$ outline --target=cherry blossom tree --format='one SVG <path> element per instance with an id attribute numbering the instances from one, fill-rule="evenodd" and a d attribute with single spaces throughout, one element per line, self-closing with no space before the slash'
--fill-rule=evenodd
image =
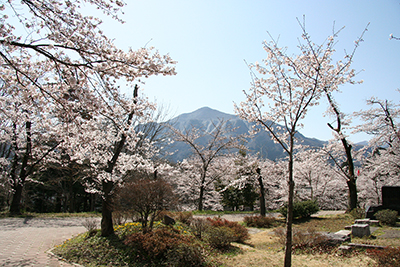
<path id="1" fill-rule="evenodd" d="M 247 191 L 249 186 L 256 188 L 258 187 L 259 199 L 260 215 L 265 217 L 266 213 L 265 194 L 265 189 L 262 174 L 261 176 L 260 161 L 256 155 L 248 155 L 243 151 L 239 151 L 235 164 L 237 165 L 237 169 L 238 180 L 243 182 L 239 188 L 241 187 Z M 251 198 L 252 192 L 249 192 L 250 198 L 251 202 Z"/>
<path id="2" fill-rule="evenodd" d="M 22 89 L 16 84 L 11 83 L 4 77 L 1 87 L 0 116 L 1 120 L 0 124 L 1 140 L 3 151 L 1 158 L 1 162 L 3 169 L 11 188 L 12 198 L 10 208 L 11 213 L 16 214 L 20 213 L 20 203 L 24 184 L 28 176 L 34 172 L 42 160 L 51 154 L 54 154 L 54 150 L 60 145 L 61 141 L 60 135 L 53 130 L 58 127 L 55 121 L 51 120 L 51 104 L 44 99 L 39 97 L 27 87 Z M 40 105 L 40 109 L 36 108 Z"/>
<path id="3" fill-rule="evenodd" d="M 229 154 L 227 155 L 219 155 L 208 165 L 205 179 L 202 173 L 203 165 L 203 161 L 198 157 L 194 156 L 179 163 L 177 172 L 173 178 L 174 182 L 173 183 L 177 189 L 177 194 L 180 198 L 180 203 L 185 210 L 198 209 L 200 200 L 200 189 L 203 188 L 202 201 L 202 209 L 222 210 L 220 190 L 218 184 L 222 183 L 225 184 L 225 180 L 229 179 L 235 172 L 234 165 L 234 157 Z"/>
<path id="4" fill-rule="evenodd" d="M 270 210 L 275 210 L 281 207 L 288 198 L 288 189 L 285 177 L 289 176 L 288 175 L 287 170 L 287 161 L 283 160 L 273 161 L 266 159 L 260 162 L 260 176 L 264 185 L 265 190 L 266 208 Z"/>
<path id="5" fill-rule="evenodd" d="M 303 32 L 302 37 L 304 42 L 299 44 L 300 53 L 296 56 L 289 56 L 284 48 L 278 47 L 277 41 L 264 42 L 264 48 L 268 57 L 263 61 L 264 65 L 257 63 L 249 67 L 253 69 L 266 78 L 258 78 L 253 71 L 252 85 L 248 92 L 244 92 L 247 100 L 236 106 L 236 112 L 242 119 L 259 124 L 265 128 L 286 153 L 288 157 L 287 167 L 288 173 L 287 181 L 288 185 L 288 207 L 285 256 L 285 266 L 291 266 L 293 206 L 294 186 L 293 173 L 295 140 L 297 131 L 302 127 L 301 120 L 305 118 L 308 110 L 317 104 L 324 91 L 328 93 L 337 90 L 338 86 L 350 81 L 354 75 L 354 71 L 350 69 L 350 63 L 345 56 L 346 65 L 341 61 L 333 64 L 331 57 L 334 51 L 336 33 L 329 37 L 323 45 L 317 45 L 312 42 L 305 28 L 305 23 L 299 23 Z M 278 126 L 279 123 L 284 126 Z"/>
<path id="6" fill-rule="evenodd" d="M 221 193 L 229 194 L 233 195 L 230 197 L 240 197 L 244 198 L 244 193 L 246 192 L 249 198 L 249 202 L 251 202 L 254 188 L 258 188 L 260 215 L 265 216 L 266 214 L 265 194 L 265 190 L 263 178 L 261 174 L 261 164 L 260 160 L 257 155 L 251 155 L 247 154 L 245 150 L 241 150 L 234 155 L 233 163 L 231 166 L 231 171 L 230 175 L 225 177 L 226 178 L 220 181 Z M 245 202 L 243 198 L 241 202 Z"/>
<path id="7" fill-rule="evenodd" d="M 373 137 L 370 141 L 371 146 L 384 148 L 385 147 L 392 147 L 397 143 L 395 142 L 400 142 L 400 131 L 398 125 L 399 125 L 400 109 L 399 105 L 387 100 L 381 100 L 373 97 L 367 100 L 367 105 L 372 107 L 368 110 L 357 112 L 353 115 L 360 117 L 364 122 L 364 123 L 356 127 L 356 132 L 364 132 L 371 135 Z"/>
<path id="8" fill-rule="evenodd" d="M 140 160 L 130 153 L 121 153 L 128 142 L 132 147 L 140 134 L 132 130 L 134 118 L 146 117 L 146 111 L 154 107 L 145 99 L 138 98 L 136 93 L 133 99 L 121 95 L 119 88 L 123 83 L 132 88 L 144 78 L 157 74 L 168 75 L 175 75 L 174 63 L 168 55 L 161 55 L 152 48 L 124 51 L 116 47 L 113 43 L 100 29 L 101 20 L 90 16 L 84 16 L 80 11 L 81 1 L 49 1 L 45 0 L 23 1 L 10 0 L 0 5 L 1 16 L 0 39 L 0 63 L 2 67 L 1 94 L 2 99 L 1 106 L 2 128 L 1 143 L 9 145 L 10 151 L 3 161 L 12 184 L 15 203 L 18 203 L 18 191 L 39 162 L 47 158 L 54 158 L 50 154 L 63 150 L 75 159 L 83 160 L 89 158 L 98 171 L 98 177 L 102 185 L 104 205 L 102 228 L 102 235 L 108 235 L 113 232 L 111 214 L 108 203 L 115 179 L 127 170 L 126 163 L 134 162 L 138 165 Z M 102 0 L 96 1 L 86 0 L 82 2 L 94 5 L 98 9 L 120 21 L 122 2 L 111 0 Z M 14 204 L 12 210 L 18 212 L 18 205 Z M 105 150 L 109 154 L 102 154 Z"/>
<path id="9" fill-rule="evenodd" d="M 340 178 L 343 177 L 335 171 L 335 167 L 330 159 L 324 151 L 318 148 L 300 147 L 295 156 L 296 164 L 294 169 L 294 173 L 296 185 L 295 189 L 296 193 L 296 197 L 300 200 L 316 200 L 321 209 L 341 209 L 347 206 L 343 201 L 343 198 L 346 194 L 346 189 Z"/>
<path id="10" fill-rule="evenodd" d="M 342 174 L 346 177 L 346 181 L 348 188 L 348 203 L 347 210 L 350 211 L 357 208 L 358 199 L 357 198 L 357 187 L 356 182 L 357 178 L 355 173 L 355 169 L 353 153 L 352 149 L 353 145 L 349 142 L 348 138 L 345 134 L 344 130 L 344 126 L 349 124 L 349 121 L 345 121 L 345 115 L 340 111 L 338 106 L 334 100 L 330 92 L 326 92 L 327 100 L 328 98 L 329 106 L 328 110 L 335 118 L 336 122 L 336 126 L 334 126 L 330 123 L 327 124 L 335 134 L 336 139 L 332 141 L 331 145 L 327 147 L 326 152 L 330 155 L 336 166 L 340 169 Z"/>
<path id="11" fill-rule="evenodd" d="M 193 152 L 192 168 L 198 173 L 191 174 L 197 177 L 198 175 L 198 184 L 197 182 L 199 193 L 197 210 L 203 210 L 203 200 L 206 187 L 216 180 L 219 177 L 215 175 L 212 177 L 209 176 L 209 171 L 218 158 L 229 152 L 229 150 L 240 147 L 241 137 L 239 136 L 231 136 L 230 133 L 234 131 L 229 121 L 220 119 L 216 122 L 212 122 L 212 126 L 211 129 L 207 129 L 197 128 L 193 126 L 191 128 L 182 130 L 171 128 L 174 133 L 176 141 L 184 142 L 190 146 Z M 216 168 L 222 166 L 222 164 L 213 166 Z M 189 163 L 187 160 L 185 164 Z"/>
<path id="12" fill-rule="evenodd" d="M 332 93 L 335 92 L 339 92 L 336 80 L 334 78 L 331 82 L 330 80 L 323 89 L 326 98 L 328 102 L 327 114 L 334 119 L 334 122 L 327 124 L 334 134 L 336 141 L 341 143 L 342 148 L 345 160 L 340 163 L 340 156 L 336 157 L 331 153 L 328 152 L 331 157 L 335 162 L 335 165 L 339 167 L 341 171 L 346 177 L 346 181 L 348 188 L 348 211 L 354 210 L 357 206 L 357 189 L 356 182 L 357 178 L 355 172 L 354 160 L 352 153 L 352 145 L 345 133 L 345 128 L 349 125 L 350 121 L 343 112 L 341 112 L 338 104 L 335 100 Z M 363 40 L 363 36 L 367 30 L 368 24 L 359 38 L 355 42 L 355 46 L 351 53 L 346 55 L 343 61 L 338 62 L 336 70 L 337 73 L 341 73 L 344 71 L 348 70 L 352 62 L 356 51 L 360 44 Z M 355 76 L 355 71 L 351 70 L 349 76 L 345 78 L 346 80 L 341 82 L 348 82 L 353 84 L 358 83 L 351 79 Z M 357 82 L 362 84 L 362 81 Z"/>
<path id="13" fill-rule="evenodd" d="M 381 204 L 381 188 L 385 185 L 395 185 L 399 183 L 400 167 L 399 163 L 400 159 L 400 137 L 399 126 L 400 110 L 399 105 L 387 100 L 381 100 L 373 97 L 366 101 L 371 108 L 367 110 L 357 112 L 354 114 L 362 119 L 364 123 L 356 127 L 356 132 L 364 132 L 373 136 L 368 145 L 370 152 L 364 163 L 362 175 L 361 176 L 363 188 L 362 194 L 364 198 L 363 201 L 377 204 Z"/>
<path id="14" fill-rule="evenodd" d="M 296 186 L 299 189 L 304 189 L 306 188 L 310 190 L 310 195 L 305 197 L 312 200 L 316 200 L 316 192 L 321 184 L 320 180 L 324 179 L 324 172 L 326 169 L 326 163 L 323 157 L 324 155 L 320 155 L 315 149 L 309 148 L 300 148 L 300 151 L 297 152 L 295 156 L 296 163 L 295 170 L 295 174 Z M 323 182 L 325 184 L 321 186 L 325 186 L 327 182 Z M 300 196 L 301 199 L 304 196 Z"/>
<path id="15" fill-rule="evenodd" d="M 359 175 L 356 172 L 356 164 L 360 164 L 364 161 L 364 157 L 366 152 L 366 147 L 362 147 L 356 150 L 353 150 L 353 144 L 347 140 L 347 138 L 344 134 L 343 137 L 338 140 L 332 140 L 326 145 L 322 148 L 330 158 L 333 163 L 333 169 L 337 177 L 339 177 L 346 182 L 347 192 L 347 206 L 346 210 L 350 211 L 359 206 L 357 185 L 356 183 Z M 346 145 L 346 151 L 345 149 L 344 142 Z"/>

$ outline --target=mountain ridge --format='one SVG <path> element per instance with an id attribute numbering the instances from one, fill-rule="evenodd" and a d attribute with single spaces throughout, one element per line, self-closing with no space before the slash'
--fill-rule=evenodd
<path id="1" fill-rule="evenodd" d="M 175 128 L 181 131 L 192 127 L 205 129 L 207 131 L 211 131 L 216 123 L 221 119 L 229 122 L 233 128 L 237 128 L 235 132 L 229 134 L 231 135 L 236 136 L 247 132 L 254 127 L 255 123 L 250 123 L 241 119 L 236 115 L 229 114 L 207 107 L 203 107 L 191 112 L 181 114 L 168 121 Z M 274 160 L 282 158 L 286 156 L 285 152 L 280 145 L 275 143 L 271 138 L 269 133 L 259 126 L 255 126 L 260 130 L 250 139 L 247 139 L 247 142 L 246 146 L 249 154 L 259 154 L 260 157 Z M 192 153 L 190 146 L 182 142 L 175 142 L 173 147 L 166 148 L 166 152 L 173 155 L 168 159 L 173 162 L 181 161 L 186 158 L 190 157 Z M 307 138 L 299 132 L 295 135 L 304 145 L 308 145 L 312 147 L 322 147 L 325 142 L 315 138 Z"/>
<path id="2" fill-rule="evenodd" d="M 202 118 L 201 119 L 212 117 L 219 117 L 221 116 L 223 118 L 232 117 L 232 118 L 237 116 L 235 115 L 226 113 L 204 106 L 206 107 L 202 107 L 194 111 L 186 113 L 181 114 L 171 120 L 182 119 L 187 119 L 187 117 L 189 117 L 198 119 Z M 216 116 L 216 114 L 220 114 L 220 116 Z"/>

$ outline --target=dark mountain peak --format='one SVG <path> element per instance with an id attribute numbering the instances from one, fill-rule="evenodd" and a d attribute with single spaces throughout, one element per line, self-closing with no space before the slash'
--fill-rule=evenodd
<path id="1" fill-rule="evenodd" d="M 230 119 L 235 119 L 236 117 L 237 116 L 221 112 L 217 110 L 209 108 L 210 107 L 202 107 L 190 113 L 185 113 L 180 115 L 173 119 L 174 120 L 179 122 L 180 121 L 199 120 L 204 121 L 208 120 L 223 119 L 225 120 Z"/>
<path id="2" fill-rule="evenodd" d="M 254 124 L 241 119 L 237 116 L 221 112 L 217 110 L 207 107 L 203 107 L 190 113 L 181 114 L 170 121 L 171 125 L 178 130 L 182 130 L 193 128 L 201 129 L 207 132 L 214 131 L 215 123 L 219 118 L 225 121 L 229 120 L 234 129 L 232 132 L 226 133 L 232 136 L 235 136 L 246 133 L 253 129 Z M 282 148 L 279 144 L 275 144 L 271 138 L 269 133 L 264 130 L 261 126 L 260 131 L 251 138 L 249 138 L 246 144 L 250 154 L 254 154 L 258 153 L 260 157 L 273 160 L 281 158 L 286 155 Z M 170 160 L 174 162 L 180 161 L 191 156 L 192 152 L 190 146 L 181 142 L 175 142 L 172 148 L 170 146 L 168 153 L 174 153 L 170 159 Z M 298 132 L 297 137 L 304 145 L 308 145 L 314 147 L 322 146 L 324 142 L 319 140 L 305 137 Z M 198 142 L 205 142 L 205 140 L 201 140 Z"/>

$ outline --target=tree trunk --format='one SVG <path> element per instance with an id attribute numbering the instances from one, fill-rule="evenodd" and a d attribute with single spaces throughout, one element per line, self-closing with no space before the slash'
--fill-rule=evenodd
<path id="1" fill-rule="evenodd" d="M 91 194 L 90 199 L 90 210 L 91 212 L 95 211 L 95 210 L 96 195 L 95 194 Z"/>
<path id="2" fill-rule="evenodd" d="M 314 200 L 314 195 L 313 188 L 310 184 L 311 192 L 311 200 L 315 201 Z"/>
<path id="3" fill-rule="evenodd" d="M 75 211 L 74 208 L 75 197 L 74 190 L 72 182 L 70 182 L 69 185 L 69 194 L 68 194 L 69 196 L 68 201 L 69 199 L 68 204 L 68 211 L 69 213 L 73 213 Z"/>
<path id="4" fill-rule="evenodd" d="M 23 188 L 21 184 L 19 183 L 14 187 L 13 188 L 14 192 L 13 193 L 12 200 L 10 208 L 10 211 L 11 215 L 20 215 L 21 213 L 21 209 L 20 205 L 22 196 L 22 192 Z"/>
<path id="5" fill-rule="evenodd" d="M 102 199 L 102 210 L 101 231 L 101 236 L 105 237 L 114 234 L 114 231 L 112 217 L 112 199 L 111 192 L 114 186 L 114 182 L 110 181 L 103 181 L 102 183 L 103 191 L 104 195 Z"/>
<path id="6" fill-rule="evenodd" d="M 347 183 L 349 191 L 348 194 L 348 206 L 347 211 L 351 211 L 353 209 L 357 207 L 357 201 L 356 178 L 354 168 L 354 164 L 352 155 L 351 151 L 353 147 L 348 143 L 341 130 L 341 114 L 337 106 L 334 102 L 330 94 L 326 93 L 327 98 L 330 105 L 336 115 L 337 122 L 337 126 L 335 129 L 330 123 L 326 124 L 334 131 L 339 135 L 342 136 L 341 141 L 346 155 L 347 161 L 346 161 L 348 169 L 348 173 L 346 174 L 347 178 Z"/>
<path id="7" fill-rule="evenodd" d="M 204 186 L 202 186 L 204 185 L 200 186 L 199 203 L 198 201 L 198 210 L 201 211 L 203 210 L 203 206 L 204 190 Z"/>
<path id="8" fill-rule="evenodd" d="M 102 192 L 103 194 L 102 205 L 101 235 L 104 237 L 114 234 L 114 231 L 112 217 L 112 195 L 111 195 L 114 185 L 114 181 L 106 181 L 102 180 Z M 125 133 L 123 133 L 120 140 L 115 144 L 115 148 L 113 156 L 111 160 L 109 160 L 107 166 L 104 171 L 112 176 L 113 170 L 116 164 L 120 154 L 124 146 L 127 137 Z M 135 110 L 133 110 L 129 113 L 127 123 L 127 128 L 124 130 L 127 131 L 129 126 L 131 125 Z M 134 93 L 134 104 L 138 103 L 137 102 L 138 91 L 139 87 L 135 84 Z"/>
<path id="9" fill-rule="evenodd" d="M 18 161 L 18 156 L 14 154 L 14 157 L 12 165 L 10 174 L 12 183 L 11 186 L 12 191 L 11 192 L 11 199 L 12 197 L 10 208 L 10 213 L 13 215 L 19 215 L 20 213 L 20 205 L 22 193 L 22 186 L 19 182 L 17 171 Z"/>
<path id="10" fill-rule="evenodd" d="M 265 191 L 262 179 L 262 176 L 260 175 L 261 171 L 258 167 L 256 171 L 259 176 L 258 178 L 258 182 L 260 187 L 260 215 L 262 216 L 266 216 L 266 210 L 265 195 Z"/>
<path id="11" fill-rule="evenodd" d="M 358 197 L 357 196 L 356 180 L 353 178 L 354 179 L 350 179 L 347 181 L 348 189 L 348 210 L 349 212 L 354 209 L 357 208 Z"/>
<path id="12" fill-rule="evenodd" d="M 201 211 L 203 210 L 203 202 L 205 186 L 204 186 L 206 178 L 206 173 L 207 169 L 205 168 L 204 168 L 201 179 L 201 183 L 199 195 L 198 210 Z"/>
<path id="13" fill-rule="evenodd" d="M 20 206 L 22 195 L 23 186 L 27 177 L 28 173 L 27 171 L 28 161 L 31 155 L 32 142 L 31 137 L 31 127 L 32 125 L 30 121 L 25 122 L 26 140 L 26 146 L 23 158 L 22 157 L 21 167 L 18 179 L 16 179 L 16 167 L 18 164 L 18 158 L 15 154 L 13 165 L 14 170 L 12 171 L 13 175 L 13 181 L 14 183 L 12 187 L 14 191 L 12 202 L 10 208 L 10 214 L 21 214 Z"/>
<path id="14" fill-rule="evenodd" d="M 289 173 L 288 182 L 289 191 L 288 198 L 288 204 L 286 224 L 286 238 L 285 251 L 284 266 L 286 267 L 290 267 L 291 265 L 292 243 L 292 232 L 293 210 L 293 204 L 294 192 L 293 169 L 293 145 L 294 133 L 291 137 L 291 143 L 289 149 L 289 158 L 288 169 Z"/>
<path id="15" fill-rule="evenodd" d="M 59 193 L 56 194 L 56 199 L 55 212 L 57 213 L 61 212 L 61 205 L 62 201 Z"/>
<path id="16" fill-rule="evenodd" d="M 353 160 L 352 153 L 351 154 L 352 147 L 347 141 L 344 137 L 342 140 L 341 140 L 346 153 L 347 161 L 348 172 L 347 177 L 347 183 L 349 192 L 348 193 L 348 211 L 350 211 L 356 208 L 357 208 L 358 200 L 357 195 L 356 180 L 354 164 Z"/>
<path id="17" fill-rule="evenodd" d="M 286 267 L 290 267 L 291 265 L 292 244 L 292 232 L 293 212 L 293 205 L 294 185 L 294 181 L 290 181 L 292 182 L 289 182 L 289 189 L 288 206 L 286 224 L 286 240 L 284 266 Z"/>

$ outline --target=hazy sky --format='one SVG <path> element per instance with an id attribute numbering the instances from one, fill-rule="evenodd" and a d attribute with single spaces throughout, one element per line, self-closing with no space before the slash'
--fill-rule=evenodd
<path id="1" fill-rule="evenodd" d="M 173 116 L 190 112 L 205 106 L 230 114 L 234 113 L 233 102 L 239 103 L 244 100 L 243 90 L 250 88 L 250 77 L 249 70 L 245 62 L 252 63 L 261 60 L 267 56 L 262 47 L 262 42 L 269 39 L 268 31 L 274 39 L 279 37 L 279 45 L 288 47 L 290 54 L 298 52 L 297 46 L 301 31 L 296 18 L 306 17 L 306 27 L 313 41 L 320 44 L 332 33 L 333 25 L 337 29 L 346 26 L 339 36 L 335 58 L 340 60 L 344 55 L 344 49 L 352 51 L 355 39 L 360 36 L 366 25 L 370 23 L 363 42 L 357 51 L 353 68 L 360 72 L 356 79 L 364 80 L 364 84 L 342 86 L 342 93 L 335 96 L 342 110 L 347 113 L 366 109 L 365 100 L 374 96 L 399 102 L 400 94 L 395 90 L 400 87 L 400 41 L 389 40 L 389 35 L 400 36 L 400 1 L 391 0 L 335 1 L 320 0 L 306 1 L 263 1 L 205 0 L 199 1 L 183 0 L 179 1 L 169 0 L 126 0 L 125 13 L 122 17 L 126 22 L 123 26 L 106 18 L 102 26 L 108 36 L 115 39 L 115 43 L 120 47 L 130 47 L 135 48 L 154 46 L 163 54 L 168 53 L 176 62 L 177 75 L 173 77 L 152 77 L 141 87 L 149 98 L 165 105 L 169 105 Z M 330 119 L 321 115 L 327 107 L 327 102 L 321 102 L 320 106 L 310 110 L 301 132 L 307 136 L 325 140 L 332 139 L 332 134 L 326 124 Z M 350 139 L 354 141 L 360 141 L 368 137 L 362 135 L 356 136 L 352 135 Z"/>

